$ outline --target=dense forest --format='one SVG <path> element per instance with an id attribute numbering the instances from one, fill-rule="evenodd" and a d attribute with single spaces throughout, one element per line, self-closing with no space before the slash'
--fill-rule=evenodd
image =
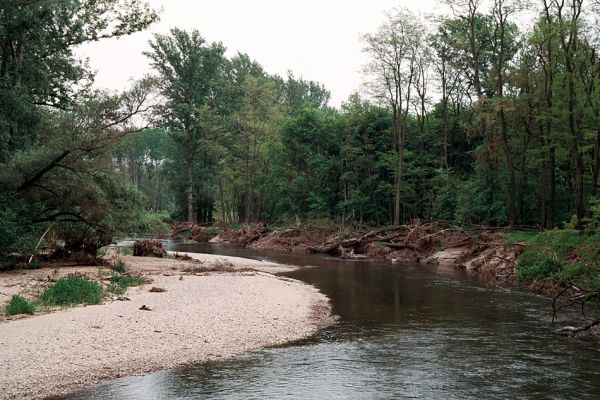
<path id="1" fill-rule="evenodd" d="M 153 222 L 150 212 L 169 214 L 164 218 L 201 223 L 282 222 L 312 218 L 333 220 L 341 224 L 398 225 L 416 218 L 452 221 L 460 225 L 564 227 L 594 230 L 600 214 L 597 196 L 600 165 L 600 31 L 598 3 L 575 0 L 539 0 L 526 8 L 536 10 L 533 20 L 523 23 L 525 3 L 518 1 L 448 1 L 449 15 L 426 19 L 402 8 L 387 13 L 378 31 L 362 35 L 364 50 L 371 62 L 364 66 L 363 90 L 349 97 L 339 108 L 329 106 L 330 92 L 321 84 L 289 73 L 284 77 L 267 73 L 261 64 L 245 54 L 228 55 L 223 43 L 210 43 L 197 31 L 172 30 L 167 34 L 156 34 L 145 51 L 154 73 L 119 94 L 93 90 L 93 73 L 73 52 L 81 44 L 144 30 L 159 16 L 141 0 L 1 0 L 0 5 L 0 251 L 3 255 L 33 249 L 48 232 L 65 240 L 68 246 L 94 251 L 119 235 L 147 232 Z"/>

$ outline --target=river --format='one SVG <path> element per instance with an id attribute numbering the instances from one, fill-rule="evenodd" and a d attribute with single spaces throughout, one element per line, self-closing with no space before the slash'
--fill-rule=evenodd
<path id="1" fill-rule="evenodd" d="M 442 269 L 430 266 L 366 261 L 349 261 L 317 256 L 275 254 L 225 246 L 170 244 L 172 250 L 202 252 L 271 260 L 298 265 L 303 268 L 286 275 L 316 286 L 331 299 L 334 313 L 340 316 L 339 323 L 306 340 L 279 347 L 250 352 L 233 359 L 161 371 L 144 376 L 119 379 L 64 397 L 69 400 L 98 399 L 273 399 L 297 398 L 306 399 L 360 399 L 364 398 L 433 399 L 600 399 L 600 353 L 598 344 L 555 336 L 548 317 L 549 301 L 533 294 L 490 287 L 456 269 Z"/>

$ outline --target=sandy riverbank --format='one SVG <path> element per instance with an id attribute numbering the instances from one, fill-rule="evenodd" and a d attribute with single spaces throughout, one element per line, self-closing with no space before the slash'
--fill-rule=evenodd
<path id="1" fill-rule="evenodd" d="M 102 381 L 123 376 L 140 374 L 179 365 L 229 357 L 249 350 L 304 338 L 332 322 L 328 299 L 314 288 L 301 282 L 273 275 L 264 271 L 281 272 L 291 267 L 232 257 L 192 255 L 196 262 L 168 259 L 153 259 L 134 257 L 122 257 L 132 272 L 140 272 L 152 279 L 152 283 L 139 288 L 130 288 L 126 294 L 129 301 L 110 301 L 101 305 L 74 308 L 26 318 L 0 322 L 0 395 L 0 399 L 36 399 L 72 391 Z M 44 276 L 65 274 L 77 270 L 98 274 L 98 267 L 66 268 L 58 272 L 44 269 L 31 271 L 0 274 L 0 291 L 4 297 L 15 291 L 33 293 L 43 287 Z M 151 287 L 165 288 L 163 293 L 148 292 Z M 149 307 L 152 311 L 139 310 L 142 305 Z M 207 268 L 223 270 L 206 272 Z"/>

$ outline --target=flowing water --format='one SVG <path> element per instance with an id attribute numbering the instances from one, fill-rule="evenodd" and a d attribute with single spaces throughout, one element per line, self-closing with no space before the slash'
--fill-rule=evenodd
<path id="1" fill-rule="evenodd" d="M 549 301 L 538 296 L 488 287 L 456 269 L 446 270 L 422 265 L 392 264 L 384 262 L 346 261 L 316 256 L 280 255 L 224 246 L 171 244 L 172 250 L 204 252 L 271 260 L 295 264 L 303 268 L 288 275 L 316 286 L 332 300 L 334 313 L 340 316 L 339 323 L 306 340 L 285 346 L 250 352 L 234 359 L 207 363 L 112 381 L 69 396 L 64 399 L 281 399 L 290 398 L 313 399 L 408 398 L 431 399 L 600 399 L 600 345 L 556 336 L 548 319 Z"/>

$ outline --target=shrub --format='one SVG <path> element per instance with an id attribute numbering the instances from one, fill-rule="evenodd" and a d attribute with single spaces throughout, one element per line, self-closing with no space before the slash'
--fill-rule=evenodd
<path id="1" fill-rule="evenodd" d="M 101 286 L 98 282 L 90 280 L 77 276 L 68 276 L 59 280 L 54 284 L 46 289 L 41 296 L 41 301 L 47 305 L 63 305 L 86 304 L 97 304 L 101 302 L 103 297 L 103 291 Z"/>
<path id="2" fill-rule="evenodd" d="M 537 249 L 528 249 L 519 257 L 516 276 L 518 280 L 523 281 L 538 279 L 545 279 L 550 278 L 555 274 L 561 271 L 564 265 L 564 262 L 555 256 L 539 250 Z"/>
<path id="3" fill-rule="evenodd" d="M 143 285 L 148 282 L 147 279 L 142 276 L 136 275 L 116 275 L 111 278 L 111 282 L 106 291 L 112 293 L 117 294 L 121 294 L 125 293 L 128 287 L 137 286 Z"/>
<path id="4" fill-rule="evenodd" d="M 29 263 L 26 266 L 27 269 L 39 269 L 43 268 L 43 263 L 42 263 L 39 261 L 33 261 Z"/>
<path id="5" fill-rule="evenodd" d="M 6 309 L 6 315 L 11 316 L 11 315 L 26 314 L 34 314 L 35 310 L 35 305 L 22 296 L 18 295 L 13 295 Z"/>
<path id="6" fill-rule="evenodd" d="M 11 271 L 17 269 L 19 265 L 17 259 L 14 257 L 10 257 L 8 258 L 2 262 L 0 269 L 1 270 L 7 271 Z"/>
<path id="7" fill-rule="evenodd" d="M 118 253 L 120 253 L 124 255 L 132 255 L 133 253 L 133 251 L 132 246 L 125 246 L 121 247 L 118 247 L 117 249 Z"/>
<path id="8" fill-rule="evenodd" d="M 146 212 L 143 216 L 140 221 L 140 225 L 138 234 L 143 236 L 150 237 L 167 237 L 171 232 L 171 227 L 163 221 L 170 219 L 168 214 L 160 213 Z"/>

